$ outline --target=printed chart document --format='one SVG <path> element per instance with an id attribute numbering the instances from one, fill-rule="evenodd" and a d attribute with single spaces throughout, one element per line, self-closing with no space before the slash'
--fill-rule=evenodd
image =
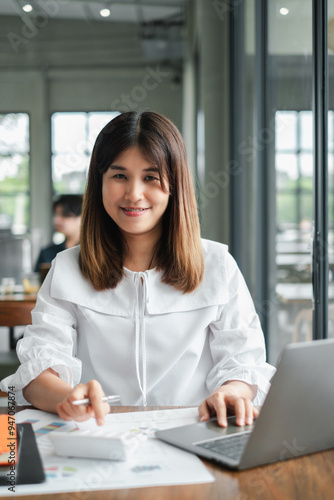
<path id="1" fill-rule="evenodd" d="M 16 418 L 17 423 L 29 422 L 33 426 L 47 479 L 45 483 L 32 485 L 17 485 L 14 492 L 9 495 L 30 495 L 63 492 L 76 492 L 96 490 L 128 488 L 213 482 L 213 477 L 198 457 L 168 445 L 154 438 L 154 430 L 170 428 L 197 422 L 198 412 L 197 408 L 186 409 L 178 409 L 110 414 L 106 416 L 106 429 L 119 432 L 126 432 L 143 433 L 146 437 L 127 460 L 122 462 L 116 461 L 79 458 L 70 458 L 57 456 L 49 437 L 50 433 L 55 432 L 74 431 L 85 428 L 92 429 L 97 428 L 95 418 L 83 423 L 62 421 L 57 415 L 41 411 L 30 409 L 17 413 Z M 6 486 L 1 486 L 0 491 L 0 496 L 7 496 L 9 492 Z"/>

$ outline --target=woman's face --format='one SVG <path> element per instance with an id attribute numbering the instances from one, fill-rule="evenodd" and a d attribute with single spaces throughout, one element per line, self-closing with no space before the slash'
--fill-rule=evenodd
<path id="1" fill-rule="evenodd" d="M 75 237 L 75 238 L 79 239 L 80 226 L 81 220 L 81 216 L 69 215 L 64 215 L 64 210 L 62 206 L 58 205 L 55 207 L 53 221 L 55 231 L 64 234 L 66 238 L 71 238 Z"/>
<path id="2" fill-rule="evenodd" d="M 117 157 L 103 175 L 102 190 L 102 197 L 105 210 L 118 226 L 125 237 L 129 235 L 151 235 L 153 231 L 160 237 L 162 225 L 162 217 L 167 207 L 169 199 L 169 193 L 164 191 L 161 186 L 159 173 L 158 169 L 143 157 L 138 147 L 135 146 L 124 151 Z M 166 187 L 168 191 L 168 183 L 165 182 Z"/>

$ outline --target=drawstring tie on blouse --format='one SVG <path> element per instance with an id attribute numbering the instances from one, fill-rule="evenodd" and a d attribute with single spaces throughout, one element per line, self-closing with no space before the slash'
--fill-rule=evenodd
<path id="1" fill-rule="evenodd" d="M 146 393 L 146 356 L 145 333 L 145 329 L 144 316 L 147 298 L 147 275 L 141 271 L 135 274 L 134 280 L 136 292 L 135 311 L 135 347 L 136 369 L 137 378 L 140 390 L 142 394 L 143 401 L 143 405 L 147 406 Z M 141 360 L 141 368 L 140 365 L 140 358 Z"/>

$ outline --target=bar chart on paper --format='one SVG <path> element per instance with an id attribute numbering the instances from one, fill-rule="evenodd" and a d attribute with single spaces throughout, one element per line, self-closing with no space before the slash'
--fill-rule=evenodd
<path id="1" fill-rule="evenodd" d="M 17 423 L 26 422 L 32 424 L 36 437 L 37 444 L 41 455 L 47 482 L 36 485 L 19 485 L 15 491 L 20 494 L 54 493 L 137 487 L 200 483 L 211 482 L 215 480 L 204 465 L 196 456 L 170 446 L 158 440 L 153 436 L 156 430 L 194 423 L 198 419 L 196 407 L 186 409 L 164 410 L 138 412 L 107 414 L 105 426 L 106 430 L 110 427 L 113 431 L 139 433 L 145 436 L 140 445 L 126 461 L 122 462 L 107 460 L 63 457 L 56 455 L 49 436 L 54 432 L 75 432 L 79 429 L 93 429 L 97 427 L 94 419 L 79 424 L 75 422 L 66 422 L 52 414 L 36 410 L 24 410 L 17 414 Z M 5 496 L 8 492 L 0 487 L 0 496 Z"/>

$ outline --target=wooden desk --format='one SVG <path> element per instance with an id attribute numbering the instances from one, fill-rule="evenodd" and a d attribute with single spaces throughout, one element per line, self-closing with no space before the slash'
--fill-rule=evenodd
<path id="1" fill-rule="evenodd" d="M 203 461 L 215 478 L 215 483 L 199 484 L 179 486 L 151 487 L 116 490 L 63 493 L 47 495 L 35 495 L 20 497 L 24 500 L 82 500 L 328 500 L 333 499 L 334 483 L 334 449 L 270 465 L 239 472 L 233 472 L 203 460 Z M 160 407 L 111 407 L 112 412 L 156 410 Z M 7 408 L 0 408 L 0 413 L 7 413 Z"/>
<path id="2" fill-rule="evenodd" d="M 15 294 L 13 295 L 0 295 L 0 326 L 9 327 L 10 329 L 10 348 L 15 350 L 14 327 L 16 326 L 27 325 L 31 323 L 31 312 L 36 303 L 36 295 L 24 294 Z"/>

